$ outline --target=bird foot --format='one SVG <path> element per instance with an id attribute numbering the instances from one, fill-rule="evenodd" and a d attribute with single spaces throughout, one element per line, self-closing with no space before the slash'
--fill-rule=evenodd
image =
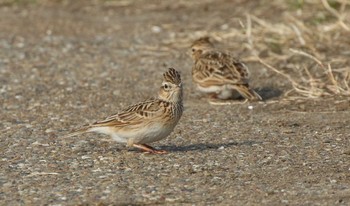
<path id="1" fill-rule="evenodd" d="M 158 150 L 148 145 L 144 144 L 133 144 L 132 146 L 136 148 L 140 149 L 145 152 L 147 153 L 154 154 L 165 154 L 168 152 L 164 150 Z"/>

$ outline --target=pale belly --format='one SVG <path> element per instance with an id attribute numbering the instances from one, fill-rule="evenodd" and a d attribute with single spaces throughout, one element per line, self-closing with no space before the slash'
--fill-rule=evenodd
<path id="1" fill-rule="evenodd" d="M 137 128 L 130 130 L 124 130 L 120 128 L 118 130 L 110 128 L 111 127 L 104 127 L 92 128 L 90 131 L 104 134 L 109 135 L 116 141 L 120 143 L 126 143 L 130 144 L 134 143 L 143 144 L 150 143 L 161 140 L 162 139 L 168 136 L 173 130 L 176 125 L 176 122 L 175 124 L 171 124 L 165 125 L 162 123 L 153 123 L 144 127 L 138 128 Z"/>
<path id="2" fill-rule="evenodd" d="M 151 143 L 166 138 L 173 130 L 175 126 L 175 124 L 172 126 L 165 126 L 161 124 L 157 125 L 156 124 L 151 127 L 147 128 L 144 128 L 143 131 L 141 131 L 139 135 L 135 136 L 135 138 L 131 138 L 134 143 L 142 143 L 140 144 Z"/>
<path id="3" fill-rule="evenodd" d="M 201 87 L 199 84 L 198 86 L 198 90 L 204 93 L 211 94 L 216 94 L 216 97 L 220 99 L 224 99 L 236 98 L 239 96 L 238 92 L 230 88 L 226 85 L 221 86 L 217 86 Z"/>

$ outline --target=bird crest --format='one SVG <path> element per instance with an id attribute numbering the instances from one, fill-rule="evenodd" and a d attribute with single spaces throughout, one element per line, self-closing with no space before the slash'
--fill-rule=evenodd
<path id="1" fill-rule="evenodd" d="M 171 83 L 179 86 L 181 83 L 181 78 L 180 73 L 173 68 L 169 68 L 168 71 L 163 74 L 164 80 L 165 82 L 169 82 Z"/>
<path id="2" fill-rule="evenodd" d="M 204 37 L 202 37 L 194 41 L 192 45 L 191 46 L 191 47 L 199 45 L 207 45 L 209 47 L 214 47 L 214 46 L 210 40 L 210 37 L 206 36 Z"/>

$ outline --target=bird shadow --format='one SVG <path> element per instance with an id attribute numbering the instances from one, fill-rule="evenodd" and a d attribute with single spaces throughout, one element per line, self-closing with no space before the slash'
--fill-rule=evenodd
<path id="1" fill-rule="evenodd" d="M 181 152 L 196 151 L 215 150 L 229 148 L 235 146 L 251 146 L 255 144 L 260 144 L 263 142 L 252 141 L 248 140 L 248 141 L 239 142 L 219 143 L 218 144 L 206 143 L 207 144 L 202 143 L 187 145 L 182 146 L 176 145 L 171 145 L 159 146 L 160 149 L 165 150 L 171 152 Z"/>
<path id="2" fill-rule="evenodd" d="M 281 96 L 283 92 L 280 90 L 275 88 L 269 87 L 265 87 L 261 88 L 256 88 L 255 91 L 261 96 L 263 100 L 267 100 L 277 97 Z"/>

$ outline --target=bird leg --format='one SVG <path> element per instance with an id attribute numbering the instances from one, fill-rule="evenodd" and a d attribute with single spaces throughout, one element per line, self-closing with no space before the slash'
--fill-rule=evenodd
<path id="1" fill-rule="evenodd" d="M 211 93 L 208 95 L 209 99 L 210 100 L 214 100 L 218 99 L 218 94 L 216 93 Z"/>
<path id="2" fill-rule="evenodd" d="M 167 152 L 168 151 L 162 150 L 158 150 L 148 145 L 144 144 L 135 144 L 135 142 L 132 146 L 139 149 L 143 150 L 145 152 L 155 154 L 166 154 Z"/>
<path id="3" fill-rule="evenodd" d="M 221 99 L 219 95 L 215 93 L 211 93 L 213 94 L 210 94 L 208 101 L 211 105 L 229 105 L 244 104 L 248 102 L 248 99 L 244 99 L 243 103 L 242 101 L 238 101 L 235 99 L 230 98 L 228 99 L 224 98 L 226 99 Z"/>

